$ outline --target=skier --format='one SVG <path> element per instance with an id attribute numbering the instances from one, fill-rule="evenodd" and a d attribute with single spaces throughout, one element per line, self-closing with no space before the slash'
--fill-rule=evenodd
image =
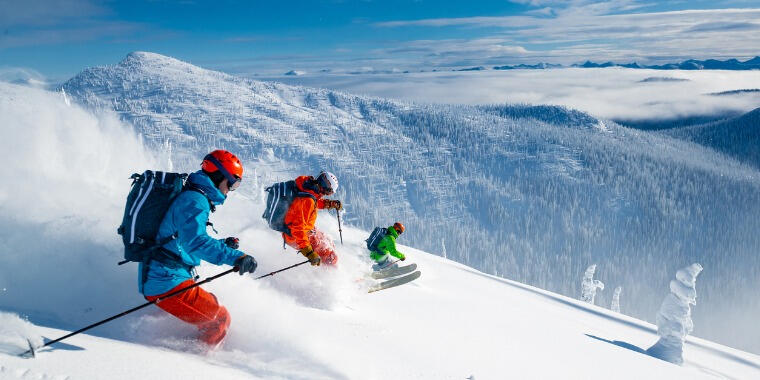
<path id="1" fill-rule="evenodd" d="M 236 156 L 226 150 L 215 150 L 207 155 L 202 162 L 200 170 L 189 175 L 184 189 L 172 203 L 159 226 L 157 242 L 169 241 L 158 249 L 152 259 L 140 264 L 139 290 L 149 302 L 164 295 L 191 285 L 195 282 L 194 269 L 202 260 L 218 265 L 226 264 L 238 267 L 240 275 L 254 272 L 257 266 L 256 259 L 238 250 L 239 244 L 238 238 L 213 239 L 206 232 L 209 214 L 225 201 L 228 193 L 239 187 L 243 173 L 242 164 Z M 157 303 L 160 308 L 186 322 L 195 325 L 199 331 L 198 339 L 212 347 L 221 343 L 230 324 L 230 316 L 225 307 L 220 305 L 214 295 L 198 287 Z"/>
<path id="2" fill-rule="evenodd" d="M 298 190 L 311 196 L 295 197 L 286 212 L 284 218 L 284 222 L 288 232 L 281 232 L 285 243 L 297 250 L 308 259 L 313 266 L 317 266 L 323 263 L 333 265 L 337 263 L 337 258 L 332 240 L 325 234 L 315 228 L 317 209 L 335 209 L 339 211 L 343 208 L 339 200 L 322 199 L 323 197 L 334 194 L 338 187 L 338 181 L 336 176 L 329 172 L 322 171 L 318 177 L 308 176 L 300 176 L 295 179 L 295 183 Z"/>
<path id="3" fill-rule="evenodd" d="M 404 232 L 405 228 L 401 222 L 397 222 L 387 228 L 376 228 L 367 240 L 371 258 L 375 263 L 372 268 L 376 271 L 388 268 L 395 264 L 391 264 L 390 256 L 393 256 L 404 262 L 406 256 L 397 250 L 396 245 L 396 240 L 400 234 Z"/>

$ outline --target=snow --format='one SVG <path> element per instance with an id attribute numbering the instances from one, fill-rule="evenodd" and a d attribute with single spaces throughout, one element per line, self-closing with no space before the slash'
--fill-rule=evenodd
<path id="1" fill-rule="evenodd" d="M 182 353 L 181 348 L 165 342 L 157 346 L 145 342 L 146 325 L 159 325 L 162 312 L 155 310 L 133 322 L 142 326 L 133 336 L 115 340 L 87 335 L 76 336 L 54 350 L 41 349 L 36 359 L 23 359 L 12 356 L 15 351 L 0 353 L 1 379 L 15 379 L 12 374 L 21 372 L 74 379 L 102 376 L 111 379 L 151 378 L 184 379 L 223 378 L 356 379 L 414 378 L 418 379 L 499 378 L 522 378 L 607 379 L 613 374 L 620 379 L 662 378 L 675 379 L 755 378 L 760 375 L 760 357 L 694 338 L 688 338 L 685 348 L 686 363 L 681 367 L 644 355 L 637 349 L 654 341 L 657 337 L 652 325 L 565 297 L 482 273 L 462 265 L 406 247 L 402 247 L 426 274 L 412 284 L 372 294 L 353 293 L 350 299 L 334 304 L 330 311 L 295 302 L 290 295 L 277 292 L 267 280 L 259 283 L 237 278 L 221 278 L 212 289 L 231 310 L 233 323 L 228 340 L 221 350 L 205 354 Z M 363 233 L 352 229 L 341 252 L 352 252 L 360 243 Z M 64 331 L 40 327 L 35 330 L 47 337 L 62 335 Z M 170 328 L 179 321 L 163 320 L 161 326 Z M 301 274 L 322 270 L 304 267 L 297 270 Z"/>
<path id="2" fill-rule="evenodd" d="M 694 142 L 707 146 L 738 160 L 760 168 L 760 146 L 757 142 L 760 137 L 760 107 L 752 111 L 734 118 L 665 131 L 668 135 Z"/>
<path id="3" fill-rule="evenodd" d="M 594 274 L 596 269 L 596 265 L 592 263 L 586 270 L 583 277 L 581 289 L 582 291 L 581 300 L 588 303 L 593 304 L 596 296 L 597 290 L 604 290 L 604 283 L 598 280 L 593 279 Z"/>
<path id="4" fill-rule="evenodd" d="M 216 147 L 232 150 L 242 159 L 248 173 L 238 194 L 260 203 L 265 185 L 329 169 L 342 181 L 339 196 L 346 206 L 344 223 L 367 230 L 401 220 L 407 227 L 403 242 L 438 255 L 445 240 L 446 257 L 477 269 L 573 297 L 580 295 L 580 277 L 591 261 L 600 265 L 599 281 L 626 288 L 625 313 L 653 323 L 663 290 L 675 269 L 689 262 L 700 262 L 711 269 L 700 281 L 703 312 L 694 316 L 696 335 L 760 354 L 760 330 L 734 328 L 753 325 L 760 308 L 754 289 L 760 287 L 760 234 L 760 171 L 708 148 L 661 134 L 632 130 L 581 111 L 556 106 L 515 104 L 482 106 L 419 104 L 358 96 L 333 91 L 249 80 L 211 71 L 157 54 L 137 52 L 117 65 L 87 69 L 63 85 L 73 102 L 95 109 L 114 110 L 155 151 L 171 146 L 156 163 L 171 162 L 176 171 L 196 170 L 198 159 Z M 725 81 L 706 71 L 688 82 L 642 84 L 637 81 L 652 75 L 638 69 L 635 76 L 624 70 L 581 69 L 582 75 L 568 68 L 560 79 L 551 71 L 534 71 L 537 88 L 564 88 L 581 83 L 587 96 L 638 110 L 639 95 L 620 83 L 638 87 L 645 98 L 653 91 L 669 96 L 707 92 L 756 80 L 757 72 L 726 73 Z M 463 77 L 438 77 L 442 87 L 458 84 Z M 596 302 L 609 306 L 612 292 L 599 292 Z M 620 87 L 636 101 L 618 103 Z M 239 216 L 251 224 L 258 216 L 254 213 Z M 119 170 L 126 177 L 144 167 Z M 513 83 L 525 86 L 527 77 Z"/>
<path id="5" fill-rule="evenodd" d="M 610 309 L 615 312 L 619 313 L 621 312 L 620 307 L 620 296 L 622 291 L 622 287 L 618 286 L 614 290 L 612 301 Z"/>
<path id="6" fill-rule="evenodd" d="M 22 352 L 28 349 L 30 344 L 36 347 L 43 345 L 43 340 L 41 336 L 37 334 L 36 327 L 27 321 L 23 320 L 16 315 L 10 313 L 0 312 L 0 352 Z"/>
<path id="7" fill-rule="evenodd" d="M 0 282 L 0 343 L 0 379 L 33 378 L 83 379 L 182 378 L 390 379 L 532 378 L 605 379 L 614 374 L 618 378 L 749 378 L 760 377 L 760 357 L 695 337 L 686 338 L 683 368 L 641 353 L 658 338 L 654 325 L 541 289 L 497 277 L 423 251 L 404 246 L 399 247 L 424 275 L 411 284 L 367 295 L 365 275 L 371 264 L 364 247 L 368 231 L 343 224 L 345 245 L 337 245 L 341 264 L 336 268 L 301 266 L 259 281 L 231 274 L 206 285 L 232 313 L 232 327 L 222 349 L 205 354 L 182 339 L 194 331 L 154 306 L 69 339 L 29 360 L 14 355 L 25 350 L 23 337 L 51 339 L 144 302 L 137 292 L 135 266 L 119 266 L 121 244 L 115 232 L 129 186 L 129 174 L 148 168 L 194 170 L 211 130 L 223 139 L 229 138 L 212 123 L 195 125 L 167 118 L 163 127 L 193 132 L 170 134 L 160 128 L 152 129 L 122 123 L 107 108 L 95 114 L 65 101 L 62 94 L 0 83 L 0 112 L 8 124 L 0 130 L 0 150 L 14 158 L 0 167 L 0 175 L 11 180 L 0 182 Z M 264 207 L 256 191 L 276 177 L 285 179 L 296 170 L 248 158 L 254 172 L 212 217 L 221 236 L 238 236 L 244 251 L 255 255 L 260 265 L 257 276 L 303 260 L 292 250 L 283 251 L 280 236 L 268 229 L 260 217 Z M 737 186 L 756 172 L 718 157 L 678 164 L 676 174 L 693 166 L 727 179 L 719 186 Z M 227 91 L 221 83 L 229 78 L 196 68 L 173 64 L 165 67 L 175 75 L 194 72 L 200 85 Z M 638 137 L 612 124 L 606 133 L 581 122 L 567 130 L 600 134 L 635 145 Z M 258 91 L 261 110 L 272 104 L 295 111 L 300 89 L 272 86 L 280 94 L 291 93 L 288 104 L 266 103 L 276 92 Z M 667 151 L 695 153 L 702 150 L 670 140 L 645 137 L 643 142 L 658 142 Z M 323 212 L 317 227 L 337 240 L 337 220 Z M 186 93 L 170 91 L 178 102 L 209 110 Z M 341 181 L 341 194 L 363 187 L 336 172 Z M 456 241 L 446 240 L 447 255 L 463 259 Z M 277 156 L 288 153 L 287 145 L 275 142 L 265 146 Z M 228 268 L 205 265 L 198 269 L 203 278 Z M 710 311 L 700 291 L 700 306 L 692 311 L 694 318 Z M 549 132 L 558 126 L 538 122 L 525 124 Z M 576 283 L 584 268 L 566 267 Z M 272 107 L 267 121 L 277 124 L 278 108 Z M 533 149 L 536 156 L 556 154 L 545 147 Z M 154 102 L 155 107 L 176 107 L 176 102 Z M 350 101 L 349 96 L 335 95 L 332 100 L 338 103 Z M 356 109 L 346 106 L 330 111 L 351 113 Z M 524 135 L 527 131 L 512 126 L 507 132 Z M 171 140 L 171 154 L 155 150 L 165 146 Z M 348 132 L 352 124 L 333 120 Z M 342 154 L 340 160 L 358 160 L 350 154 Z M 35 327 L 8 313 L 26 317 Z M 439 248 L 444 239 L 438 238 L 431 242 Z M 164 137 L 152 141 L 151 132 Z M 399 242 L 412 241 L 406 233 Z M 265 139 L 269 134 L 253 129 Z M 402 186 L 416 186 L 408 179 Z M 716 192 L 718 202 L 727 199 Z M 123 86 L 143 84 L 123 82 Z"/>
<path id="8" fill-rule="evenodd" d="M 657 317 L 658 333 L 660 338 L 656 344 L 647 350 L 650 355 L 680 365 L 683 361 L 682 355 L 684 339 L 693 331 L 694 326 L 691 317 L 690 305 L 696 304 L 696 278 L 703 269 L 700 264 L 696 263 L 676 271 L 676 279 L 670 282 L 670 293 L 665 297 Z"/>

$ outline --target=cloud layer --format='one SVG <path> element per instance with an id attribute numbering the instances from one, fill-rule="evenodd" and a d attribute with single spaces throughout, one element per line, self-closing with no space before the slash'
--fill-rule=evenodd
<path id="1" fill-rule="evenodd" d="M 335 89 L 355 93 L 419 102 L 476 104 L 511 103 L 550 104 L 562 105 L 588 112 L 599 117 L 615 119 L 659 119 L 719 113 L 728 111 L 745 112 L 760 107 L 760 95 L 753 93 L 738 94 L 734 96 L 714 96 L 709 94 L 718 92 L 749 88 L 760 88 L 760 71 L 668 71 L 618 68 L 602 69 L 570 69 L 461 72 L 439 72 L 375 75 L 316 75 L 275 79 L 282 82 Z"/>
<path id="2" fill-rule="evenodd" d="M 695 9 L 660 11 L 651 11 L 653 5 L 631 0 L 596 1 L 539 1 L 516 1 L 517 2 L 540 8 L 527 11 L 517 16 L 491 17 L 441 18 L 416 20 L 400 20 L 374 23 L 377 28 L 479 28 L 483 30 L 479 37 L 463 40 L 456 44 L 446 40 L 406 42 L 383 52 L 390 54 L 399 49 L 423 45 L 427 48 L 416 58 L 434 60 L 440 65 L 454 65 L 481 60 L 492 63 L 496 57 L 504 63 L 534 63 L 538 61 L 567 64 L 587 59 L 637 61 L 647 63 L 656 63 L 675 58 L 751 57 L 757 54 L 756 49 L 760 44 L 760 9 Z M 494 54 L 498 49 L 478 49 L 484 40 L 492 42 L 490 46 L 521 47 L 517 49 L 507 49 L 500 54 Z"/>

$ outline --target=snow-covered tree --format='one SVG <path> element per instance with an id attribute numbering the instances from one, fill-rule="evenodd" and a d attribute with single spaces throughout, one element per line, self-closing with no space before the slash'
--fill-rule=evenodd
<path id="1" fill-rule="evenodd" d="M 601 281 L 592 279 L 595 273 L 596 265 L 592 264 L 585 271 L 582 283 L 582 291 L 581 300 L 588 303 L 594 304 L 595 295 L 598 289 L 604 290 L 604 285 Z"/>
<path id="2" fill-rule="evenodd" d="M 670 292 L 664 300 L 656 319 L 660 338 L 657 343 L 648 349 L 647 353 L 651 356 L 677 364 L 683 364 L 683 344 L 687 335 L 693 330 L 693 323 L 691 316 L 690 304 L 696 304 L 696 291 L 695 286 L 696 278 L 703 268 L 700 264 L 695 263 L 677 271 L 675 280 L 670 281 Z"/>
<path id="3" fill-rule="evenodd" d="M 618 286 L 619 287 L 616 287 L 614 291 L 611 305 L 611 309 L 612 311 L 620 313 L 620 295 L 622 291 L 622 287 Z"/>

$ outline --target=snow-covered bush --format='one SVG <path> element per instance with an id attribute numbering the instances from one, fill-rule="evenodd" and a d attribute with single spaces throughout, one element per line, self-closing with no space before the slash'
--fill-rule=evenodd
<path id="1" fill-rule="evenodd" d="M 611 309 L 612 311 L 620 313 L 620 295 L 622 291 L 622 288 L 623 287 L 619 286 L 615 288 L 611 305 Z"/>
<path id="2" fill-rule="evenodd" d="M 594 304 L 595 294 L 596 296 L 597 289 L 604 290 L 604 285 L 601 281 L 592 279 L 595 273 L 596 265 L 592 263 L 586 270 L 582 282 L 582 291 L 581 300 L 588 303 Z"/>
<path id="3" fill-rule="evenodd" d="M 657 343 L 648 349 L 647 353 L 651 356 L 677 364 L 683 364 L 683 344 L 687 335 L 693 330 L 693 323 L 691 319 L 690 304 L 696 304 L 696 291 L 695 286 L 696 278 L 703 268 L 700 264 L 695 263 L 677 271 L 675 280 L 671 280 L 670 285 L 671 294 L 666 295 L 656 319 L 660 338 Z"/>

